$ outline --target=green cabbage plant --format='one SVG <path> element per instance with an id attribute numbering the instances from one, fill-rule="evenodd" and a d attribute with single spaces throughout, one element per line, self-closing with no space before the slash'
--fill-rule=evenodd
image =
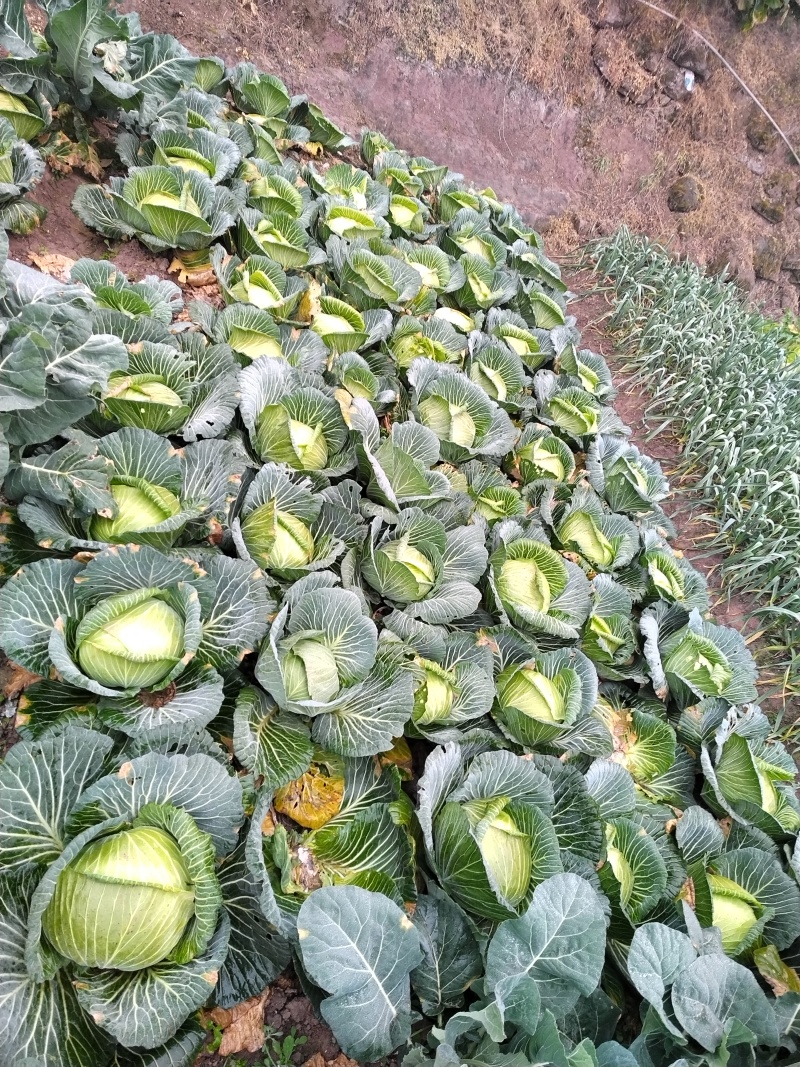
<path id="1" fill-rule="evenodd" d="M 690 703 L 692 697 L 723 697 L 731 703 L 748 703 L 756 699 L 757 693 L 754 683 L 757 671 L 743 636 L 735 630 L 706 621 L 695 607 L 688 613 L 677 605 L 670 607 L 663 603 L 645 612 L 640 623 L 645 639 L 645 651 L 656 691 L 662 698 L 669 692 L 685 704 Z"/>
<path id="2" fill-rule="evenodd" d="M 96 261 L 83 257 L 75 263 L 70 272 L 71 280 L 87 287 L 91 292 L 97 309 L 116 311 L 130 323 L 140 319 L 152 318 L 165 327 L 171 325 L 173 315 L 181 311 L 184 305 L 182 291 L 177 284 L 149 274 L 139 282 L 131 282 L 123 272 L 112 263 L 104 260 Z"/>
<path id="3" fill-rule="evenodd" d="M 687 609 L 697 608 L 701 612 L 708 610 L 709 598 L 705 579 L 680 553 L 673 550 L 665 538 L 659 534 L 657 530 L 645 530 L 643 538 L 643 551 L 640 558 L 642 563 L 646 568 L 651 595 L 668 603 L 679 605 Z"/>
<path id="4" fill-rule="evenodd" d="M 532 402 L 523 391 L 527 383 L 524 367 L 521 359 L 516 353 L 501 345 L 476 341 L 470 345 L 470 356 L 466 368 L 471 379 L 479 385 L 489 397 L 508 410 L 515 411 Z"/>
<path id="5" fill-rule="evenodd" d="M 427 623 L 440 624 L 469 616 L 480 603 L 480 593 L 475 584 L 485 572 L 487 558 L 482 529 L 479 525 L 461 526 L 448 530 L 440 520 L 415 506 L 401 511 L 394 523 L 384 523 L 379 516 L 373 520 L 368 538 L 361 551 L 360 570 L 369 588 L 411 617 Z"/>
<path id="6" fill-rule="evenodd" d="M 416 685 L 412 718 L 407 730 L 439 743 L 462 739 L 465 731 L 476 737 L 478 728 L 487 732 L 487 716 L 493 701 L 493 657 L 488 642 L 465 633 L 452 633 L 434 642 L 425 641 L 426 633 L 419 642 L 420 650 L 413 661 Z M 408 643 L 414 644 L 414 636 L 407 636 Z"/>
<path id="7" fill-rule="evenodd" d="M 441 468 L 455 491 L 467 495 L 476 513 L 490 525 L 505 519 L 524 516 L 527 511 L 527 506 L 521 495 L 502 472 L 489 463 L 473 460 L 464 464 L 459 468 L 448 465 Z"/>
<path id="8" fill-rule="evenodd" d="M 535 391 L 539 405 L 539 420 L 564 433 L 581 444 L 600 433 L 619 431 L 622 425 L 612 409 L 603 406 L 592 393 L 581 387 L 570 384 L 568 378 L 558 377 L 547 371 L 540 371 L 534 380 Z"/>
<path id="9" fill-rule="evenodd" d="M 166 439 L 144 429 L 123 429 L 88 444 L 77 439 L 36 457 L 34 462 L 12 467 L 5 484 L 9 497 L 19 500 L 18 516 L 32 531 L 38 544 L 57 550 L 99 550 L 106 544 L 135 543 L 165 549 L 178 542 L 201 541 L 226 515 L 230 499 L 236 495 L 242 465 L 233 458 L 231 446 L 225 441 L 197 442 L 176 453 Z M 71 493 L 64 492 L 66 483 L 75 486 Z"/>
<path id="10" fill-rule="evenodd" d="M 232 669 L 254 646 L 266 629 L 266 615 L 270 602 L 262 574 L 243 562 L 219 556 L 202 563 L 163 554 L 148 546 L 107 547 L 86 564 L 73 560 L 42 559 L 18 571 L 0 592 L 3 620 L 0 631 L 3 648 L 29 670 L 46 678 L 54 670 L 73 689 L 64 714 L 95 706 L 100 718 L 133 735 L 173 722 L 204 727 L 218 712 L 222 699 L 222 681 L 218 671 Z M 30 718 L 38 715 L 38 693 L 34 686 L 28 694 Z M 43 682 L 41 715 L 48 715 L 47 682 Z M 16 626 L 22 616 L 29 620 L 25 627 Z"/>
<path id="11" fill-rule="evenodd" d="M 104 432 L 119 427 L 136 427 L 163 434 L 179 434 L 188 442 L 221 436 L 234 418 L 238 398 L 237 365 L 230 347 L 225 344 L 209 344 L 200 333 L 182 333 L 176 346 L 174 337 L 166 331 L 145 328 L 146 320 L 138 319 L 129 327 L 115 318 L 114 327 L 127 334 L 128 348 L 127 368 L 109 375 L 96 412 L 90 420 Z"/>
<path id="12" fill-rule="evenodd" d="M 242 394 L 241 413 L 254 447 L 263 460 L 275 463 L 286 463 L 295 470 L 326 473 L 330 476 L 345 473 L 354 465 L 355 459 L 348 428 L 339 405 L 329 388 L 319 376 L 301 374 L 283 360 L 263 358 L 256 360 L 241 373 L 240 386 Z"/>
<path id="13" fill-rule="evenodd" d="M 620 680 L 626 678 L 640 678 L 644 676 L 644 668 L 638 649 L 636 628 L 633 619 L 633 600 L 630 592 L 608 574 L 597 574 L 591 581 L 591 610 L 583 628 L 581 639 L 581 649 L 593 662 L 600 677 L 609 680 Z"/>
<path id="14" fill-rule="evenodd" d="M 18 135 L 14 126 L 7 119 L 0 117 L 0 225 L 14 233 L 27 234 L 36 228 L 45 217 L 46 209 L 24 198 L 24 194 L 39 182 L 44 173 L 44 162 L 39 154 Z"/>
<path id="15" fill-rule="evenodd" d="M 241 205 L 232 191 L 221 185 L 215 185 L 206 172 L 180 166 L 154 165 L 132 168 L 127 178 L 111 178 L 109 186 L 80 186 L 73 199 L 73 210 L 86 225 L 113 239 L 137 237 L 152 251 L 162 252 L 174 249 L 196 251 L 204 255 L 184 260 L 188 268 L 210 267 L 205 250 L 234 224 Z"/>
<path id="16" fill-rule="evenodd" d="M 111 737 L 71 725 L 60 733 L 36 742 L 21 742 L 0 769 L 0 853 L 3 865 L 0 923 L 6 948 L 4 978 L 13 973 L 13 986 L 6 986 L 4 1055 L 10 1061 L 109 1063 L 135 1047 L 137 1056 L 166 1055 L 180 1047 L 193 1056 L 202 1044 L 202 1029 L 186 1019 L 210 999 L 228 1007 L 275 977 L 288 960 L 288 946 L 273 936 L 270 956 L 242 968 L 236 946 L 250 943 L 259 926 L 233 903 L 250 876 L 234 846 L 243 816 L 241 784 L 219 761 L 204 753 L 166 755 L 155 751 L 129 758 L 116 752 Z"/>
<path id="17" fill-rule="evenodd" d="M 549 337 L 542 332 L 530 328 L 522 316 L 508 310 L 493 308 L 488 312 L 486 320 L 486 331 L 489 336 L 500 342 L 520 357 L 528 370 L 534 372 L 547 361 L 550 347 Z"/>
<path id="18" fill-rule="evenodd" d="M 530 763 L 509 752 L 486 752 L 467 764 L 457 744 L 436 750 L 436 760 L 430 760 L 419 785 L 424 797 L 419 810 L 428 858 L 447 892 L 466 910 L 483 917 L 501 921 L 525 907 L 538 883 L 563 869 L 555 829 L 549 817 L 553 810 L 553 790 L 547 776 Z"/>
<path id="19" fill-rule="evenodd" d="M 239 210 L 236 231 L 236 247 L 242 259 L 252 255 L 264 256 L 274 261 L 284 269 L 310 266 L 324 257 L 311 241 L 308 232 L 297 218 L 285 213 L 273 213 L 266 215 L 254 207 L 243 207 Z"/>
<path id="20" fill-rule="evenodd" d="M 214 246 L 210 256 L 226 302 L 230 304 L 249 304 L 262 311 L 268 312 L 272 317 L 279 321 L 291 318 L 306 288 L 301 278 L 288 276 L 274 260 L 264 256 L 250 255 L 243 261 L 234 256 L 227 256 L 221 246 Z"/>
<path id="21" fill-rule="evenodd" d="M 339 238 L 332 236 L 325 247 L 337 273 L 342 292 L 361 310 L 386 307 L 402 307 L 410 304 L 419 293 L 422 285 L 421 275 L 411 265 L 395 255 L 379 255 L 360 242 L 347 245 Z"/>
<path id="22" fill-rule="evenodd" d="M 264 358 L 281 360 L 303 371 L 319 374 L 323 371 L 328 353 L 323 341 L 310 330 L 299 331 L 287 324 L 278 324 L 270 312 L 246 303 L 232 302 L 216 313 L 209 305 L 197 301 L 191 306 L 197 323 L 210 340 L 225 351 L 232 351 L 240 366 L 247 366 L 253 361 Z"/>
<path id="23" fill-rule="evenodd" d="M 577 488 L 573 494 L 571 500 L 563 505 L 554 504 L 552 519 L 555 535 L 564 550 L 576 552 L 590 569 L 597 571 L 614 571 L 624 567 L 631 562 L 639 548 L 639 535 L 635 526 L 628 518 L 605 511 L 599 498 L 589 488 Z"/>
<path id="24" fill-rule="evenodd" d="M 223 182 L 233 174 L 241 159 L 241 151 L 238 145 L 229 138 L 202 128 L 181 130 L 162 128 L 153 130 L 150 138 L 141 143 L 132 135 L 124 135 L 118 139 L 117 150 L 121 159 L 129 169 L 152 166 L 175 167 L 187 172 L 194 172 L 208 178 L 215 184 Z"/>
<path id="25" fill-rule="evenodd" d="M 358 436 L 357 452 L 360 475 L 366 484 L 367 495 L 378 504 L 395 511 L 408 506 L 427 508 L 453 495 L 450 483 L 442 472 L 432 469 L 439 460 L 439 440 L 433 432 L 419 423 L 394 423 L 388 436 L 381 436 L 378 420 L 372 408 L 362 400 L 356 400 L 349 410 L 350 426 Z"/>
<path id="26" fill-rule="evenodd" d="M 707 804 L 714 811 L 752 824 L 771 838 L 779 840 L 800 830 L 800 805 L 793 787 L 795 769 L 793 759 L 782 743 L 772 739 L 769 719 L 754 706 L 739 713 L 725 713 L 724 708 L 716 707 L 706 718 L 701 759 L 706 779 L 703 792 Z"/>
<path id="27" fill-rule="evenodd" d="M 388 342 L 389 347 L 399 367 L 408 369 L 417 358 L 422 357 L 439 362 L 459 362 L 466 349 L 465 339 L 447 320 L 434 316 L 424 320 L 409 316 L 401 318 L 395 327 Z"/>
<path id="28" fill-rule="evenodd" d="M 241 62 L 227 72 L 227 78 L 236 107 L 239 113 L 238 121 L 243 123 L 254 143 L 255 154 L 260 158 L 281 163 L 279 148 L 285 141 L 297 138 L 299 131 L 289 129 L 288 116 L 290 97 L 285 85 L 279 78 L 260 72 L 251 62 Z M 307 131 L 303 131 L 302 139 L 307 139 Z"/>
<path id="29" fill-rule="evenodd" d="M 800 891 L 795 880 L 788 876 L 774 856 L 748 841 L 726 840 L 721 826 L 706 809 L 695 806 L 685 809 L 676 831 L 679 848 L 693 883 L 697 916 L 703 925 L 717 927 L 721 936 L 721 947 L 730 957 L 746 959 L 762 945 L 771 945 L 780 952 L 787 950 L 800 934 Z"/>
<path id="30" fill-rule="evenodd" d="M 9 92 L 0 87 L 0 117 L 12 127 L 17 137 L 28 142 L 32 141 L 49 126 L 52 118 L 45 98 L 39 94 L 31 96 Z"/>
<path id="31" fill-rule="evenodd" d="M 311 191 L 301 178 L 297 166 L 288 161 L 280 166 L 252 157 L 243 161 L 237 172 L 238 176 L 246 182 L 248 206 L 255 208 L 265 216 L 285 216 L 293 219 L 303 226 L 307 226 L 313 217 Z"/>
<path id="32" fill-rule="evenodd" d="M 269 574 L 288 580 L 295 580 L 308 572 L 329 568 L 345 550 L 346 544 L 337 534 L 337 509 L 333 494 L 315 493 L 310 482 L 275 464 L 265 464 L 248 487 L 237 516 L 231 523 L 231 534 L 241 557 L 253 560 Z"/>
<path id="33" fill-rule="evenodd" d="M 62 285 L 42 275 L 24 269 L 6 287 L 3 275 L 0 284 L 4 294 L 0 301 L 0 360 L 3 366 L 3 400 L 0 415 L 0 432 L 10 447 L 22 449 L 48 441 L 93 412 L 112 375 L 127 370 L 130 356 L 115 324 L 102 322 L 83 287 Z M 7 243 L 0 245 L 0 264 L 6 263 Z"/>
<path id="34" fill-rule="evenodd" d="M 289 589 L 262 645 L 256 668 L 256 677 L 280 708 L 311 721 L 312 740 L 325 748 L 345 756 L 366 756 L 389 749 L 411 714 L 413 702 L 412 676 L 403 664 L 402 651 L 393 642 L 378 641 L 377 629 L 356 593 L 336 587 L 337 578 L 328 571 L 317 571 L 302 578 Z"/>
<path id="35" fill-rule="evenodd" d="M 557 436 L 547 427 L 531 422 L 526 425 L 516 442 L 508 470 L 525 485 L 552 482 L 569 482 L 575 469 L 575 456 L 564 440 Z"/>
<path id="36" fill-rule="evenodd" d="M 451 366 L 421 357 L 414 361 L 408 372 L 408 378 L 414 389 L 415 410 L 419 420 L 433 431 L 442 443 L 443 458 L 458 461 L 476 455 L 500 456 L 509 450 L 518 434 L 506 412 L 493 401 L 480 386 Z"/>
<path id="37" fill-rule="evenodd" d="M 668 485 L 659 464 L 640 453 L 636 447 L 618 438 L 601 434 L 593 443 L 587 458 L 587 470 L 592 485 L 598 494 L 605 497 L 612 511 L 638 516 L 660 513 L 659 503 L 668 495 Z"/>
<path id="38" fill-rule="evenodd" d="M 496 693 L 493 715 L 503 731 L 515 742 L 530 750 L 547 745 L 567 749 L 579 750 L 596 740 L 588 721 L 597 699 L 597 674 L 588 660 L 580 651 L 561 649 L 536 655 L 529 643 L 509 634 L 498 637 L 500 669 L 495 678 Z"/>
<path id="39" fill-rule="evenodd" d="M 494 550 L 490 556 L 489 580 L 492 593 L 505 621 L 509 620 L 525 631 L 551 634 L 563 638 L 577 638 L 579 628 L 588 616 L 590 605 L 589 585 L 581 569 L 549 546 L 542 532 L 534 527 L 528 532 L 514 520 L 496 525 L 493 535 Z"/>

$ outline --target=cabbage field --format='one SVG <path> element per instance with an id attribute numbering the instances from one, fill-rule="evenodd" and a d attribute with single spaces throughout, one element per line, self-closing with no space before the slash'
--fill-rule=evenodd
<path id="1" fill-rule="evenodd" d="M 757 705 L 757 672 L 742 635 L 712 621 L 705 581 L 672 547 L 665 474 L 627 439 L 604 358 L 583 348 L 559 270 L 513 205 L 366 129 L 357 145 L 313 104 L 252 64 L 193 57 L 173 37 L 150 33 L 100 0 L 47 0 L 44 36 L 30 29 L 20 0 L 6 0 L 0 26 L 0 217 L 7 228 L 28 231 L 42 215 L 30 197 L 44 165 L 36 146 L 69 115 L 75 137 L 102 117 L 117 139 L 105 182 L 81 186 L 72 205 L 82 221 L 112 241 L 129 238 L 170 257 L 181 286 L 157 273 L 130 281 L 109 259 L 77 261 L 66 285 L 13 262 L 0 233 L 0 423 L 3 470 L 0 647 L 29 677 L 16 713 L 19 737 L 0 766 L 0 1064 L 4 1067 L 182 1067 L 204 1048 L 203 1006 L 231 1007 L 258 995 L 289 966 L 349 1057 L 367 1063 L 394 1053 L 405 1067 L 748 1067 L 800 1063 L 800 814 L 793 761 Z"/>

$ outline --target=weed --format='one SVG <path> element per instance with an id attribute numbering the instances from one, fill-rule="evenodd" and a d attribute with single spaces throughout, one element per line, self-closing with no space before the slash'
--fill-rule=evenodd
<path id="1" fill-rule="evenodd" d="M 204 1053 L 211 1054 L 215 1053 L 219 1050 L 223 1036 L 223 1028 L 217 1024 L 208 1016 L 203 1022 L 204 1027 L 210 1035 L 210 1039 L 203 1049 Z M 229 1066 L 234 1067 L 234 1065 Z"/>
<path id="2" fill-rule="evenodd" d="M 284 1036 L 280 1031 L 268 1026 L 265 1029 L 265 1037 L 263 1063 L 263 1067 L 292 1067 L 292 1058 L 296 1050 L 307 1042 L 308 1038 L 304 1035 L 298 1036 L 294 1027 Z"/>

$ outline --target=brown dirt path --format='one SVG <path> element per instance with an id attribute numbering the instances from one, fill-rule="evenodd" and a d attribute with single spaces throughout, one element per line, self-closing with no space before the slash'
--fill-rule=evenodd
<path id="1" fill-rule="evenodd" d="M 284 78 L 294 92 L 307 92 L 332 118 L 354 133 L 364 126 L 380 128 L 400 146 L 448 163 L 477 184 L 488 184 L 541 226 L 550 226 L 550 248 L 557 253 L 570 250 L 589 237 L 625 222 L 704 264 L 733 259 L 756 297 L 770 308 L 797 309 L 800 275 L 781 271 L 781 263 L 800 262 L 800 170 L 768 135 L 757 152 L 746 136 L 753 106 L 714 58 L 707 62 L 707 75 L 680 101 L 682 73 L 670 60 L 676 51 L 681 39 L 673 24 L 630 0 L 500 0 L 490 5 L 471 0 L 126 0 L 140 11 L 145 27 L 173 33 L 194 50 L 217 53 L 230 62 L 251 59 Z M 715 42 L 796 142 L 800 142 L 800 18 L 771 23 L 743 35 L 727 0 L 673 1 L 671 7 Z M 702 197 L 696 211 L 683 214 L 668 209 L 668 191 L 678 177 L 696 180 Z M 751 205 L 766 198 L 783 220 L 774 224 L 755 212 Z M 764 241 L 777 238 L 777 262 L 765 263 Z M 629 102 L 632 91 L 650 99 L 639 105 Z"/>

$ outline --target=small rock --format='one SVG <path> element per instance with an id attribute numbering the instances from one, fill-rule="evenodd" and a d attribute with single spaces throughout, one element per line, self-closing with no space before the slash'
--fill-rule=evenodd
<path id="1" fill-rule="evenodd" d="M 604 29 L 597 32 L 592 51 L 592 55 L 595 65 L 603 77 L 616 92 L 630 103 L 641 106 L 649 102 L 654 96 L 656 89 L 655 79 L 639 65 L 624 37 L 611 29 Z"/>
<path id="2" fill-rule="evenodd" d="M 757 240 L 754 247 L 753 262 L 756 277 L 769 281 L 778 281 L 784 256 L 784 245 L 780 238 L 771 234 L 762 237 Z"/>
<path id="3" fill-rule="evenodd" d="M 800 248 L 794 248 L 785 255 L 782 264 L 782 269 L 789 272 L 800 274 Z"/>
<path id="4" fill-rule="evenodd" d="M 628 0 L 590 0 L 589 11 L 591 20 L 597 28 L 623 28 L 629 26 L 635 16 L 634 4 Z"/>
<path id="5" fill-rule="evenodd" d="M 792 196 L 794 177 L 791 173 L 778 171 L 773 173 L 763 182 L 764 195 L 756 198 L 752 204 L 752 209 L 772 224 L 777 224 L 782 222 L 785 216 L 786 206 Z"/>
<path id="6" fill-rule="evenodd" d="M 760 109 L 753 106 L 746 127 L 746 135 L 749 142 L 754 149 L 763 153 L 769 153 L 777 147 L 780 138 L 774 127 Z"/>
<path id="7" fill-rule="evenodd" d="M 783 220 L 785 216 L 785 209 L 784 205 L 770 200 L 765 197 L 761 197 L 753 201 L 751 206 L 754 211 L 771 224 L 780 224 Z"/>
<path id="8" fill-rule="evenodd" d="M 765 174 L 767 165 L 764 159 L 747 157 L 746 160 L 746 165 L 751 172 L 756 175 L 761 176 Z"/>
<path id="9" fill-rule="evenodd" d="M 726 280 L 737 284 L 743 291 L 750 291 L 755 284 L 756 278 L 752 260 L 752 249 L 749 242 L 743 237 L 729 239 L 722 244 L 707 265 L 706 273 L 711 276 L 718 276 L 725 270 Z"/>
<path id="10" fill-rule="evenodd" d="M 664 59 L 661 68 L 659 79 L 663 91 L 674 101 L 682 101 L 688 99 L 691 94 L 694 83 L 694 76 L 689 72 L 692 83 L 687 82 L 686 71 L 668 59 Z"/>
<path id="11" fill-rule="evenodd" d="M 671 59 L 679 66 L 693 72 L 700 81 L 706 80 L 710 72 L 710 53 L 706 47 L 694 33 L 687 33 L 682 35 L 671 49 L 669 54 Z"/>
<path id="12" fill-rule="evenodd" d="M 791 172 L 785 171 L 775 171 L 764 182 L 764 190 L 767 197 L 785 204 L 790 200 L 792 196 L 795 178 Z"/>
<path id="13" fill-rule="evenodd" d="M 684 175 L 673 182 L 668 191 L 667 198 L 668 207 L 671 211 L 679 213 L 688 213 L 697 210 L 702 202 L 704 191 L 702 186 L 692 175 Z"/>

